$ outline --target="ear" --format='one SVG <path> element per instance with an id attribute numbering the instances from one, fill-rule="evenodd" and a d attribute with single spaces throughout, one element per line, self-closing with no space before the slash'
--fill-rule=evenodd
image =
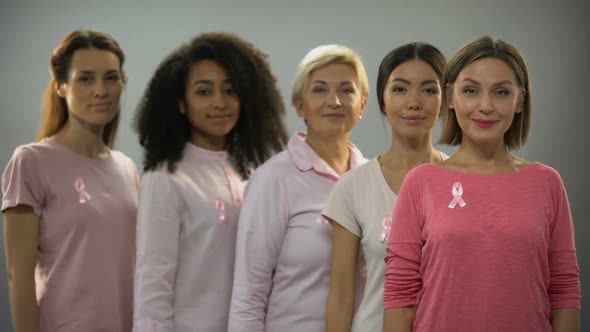
<path id="1" fill-rule="evenodd" d="M 521 88 L 519 92 L 518 97 L 516 109 L 516 113 L 521 113 L 524 107 L 524 103 L 526 95 L 526 91 L 525 88 Z"/>
<path id="2" fill-rule="evenodd" d="M 185 105 L 183 101 L 179 101 L 179 109 L 181 114 L 185 114 L 186 113 L 186 109 Z"/>
<path id="3" fill-rule="evenodd" d="M 362 97 L 361 100 L 361 108 L 359 116 L 362 117 L 364 113 L 366 108 L 367 100 L 369 98 L 365 97 Z"/>
<path id="4" fill-rule="evenodd" d="M 292 100 L 292 104 L 295 108 L 299 117 L 304 118 L 305 114 L 303 106 L 303 103 L 300 98 L 293 98 Z"/>
<path id="5" fill-rule="evenodd" d="M 65 96 L 65 83 L 56 83 L 55 90 L 56 88 L 56 92 L 59 97 L 64 98 Z"/>
<path id="6" fill-rule="evenodd" d="M 454 109 L 455 107 L 454 108 L 453 91 L 453 85 L 449 83 L 447 83 L 444 90 L 447 105 L 448 109 Z"/>

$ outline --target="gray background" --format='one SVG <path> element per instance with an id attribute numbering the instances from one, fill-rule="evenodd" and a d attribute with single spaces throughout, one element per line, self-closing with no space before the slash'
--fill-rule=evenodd
<path id="1" fill-rule="evenodd" d="M 126 67 L 129 79 L 123 99 L 123 114 L 116 147 L 141 164 L 141 151 L 130 125 L 133 111 L 147 81 L 160 60 L 180 43 L 198 33 L 213 30 L 224 30 L 238 33 L 268 53 L 286 103 L 289 104 L 290 85 L 296 65 L 308 50 L 320 44 L 341 43 L 358 51 L 364 60 L 371 85 L 371 95 L 364 118 L 353 132 L 352 139 L 368 157 L 375 157 L 390 145 L 390 133 L 387 125 L 379 115 L 374 89 L 378 64 L 390 49 L 410 41 L 426 41 L 435 44 L 449 57 L 465 42 L 483 34 L 491 34 L 511 42 L 523 52 L 529 64 L 532 78 L 533 114 L 532 129 L 529 142 L 519 154 L 529 160 L 549 164 L 560 172 L 568 191 L 576 229 L 577 248 L 583 286 L 582 307 L 590 306 L 590 241 L 583 241 L 590 237 L 590 205 L 584 193 L 590 184 L 587 171 L 590 146 L 587 134 L 590 118 L 587 106 L 590 76 L 588 43 L 589 39 L 588 6 L 584 0 L 563 2 L 540 0 L 489 1 L 485 0 L 424 1 L 283 1 L 259 0 L 227 2 L 223 1 L 188 1 L 165 4 L 161 1 L 80 1 L 52 0 L 35 3 L 24 1 L 1 2 L 0 22 L 0 169 L 6 165 L 15 147 L 33 141 L 39 124 L 39 100 L 49 79 L 48 60 L 50 52 L 70 30 L 81 27 L 102 29 L 112 34 L 122 45 L 128 56 Z M 12 331 L 11 327 L 4 254 L 0 258 L 0 331 Z M 291 132 L 304 128 L 293 109 L 289 106 L 288 125 Z M 590 330 L 590 315 L 582 313 L 583 329 Z M 445 152 L 452 153 L 454 149 L 439 147 Z M 433 137 L 438 137 L 438 126 Z"/>

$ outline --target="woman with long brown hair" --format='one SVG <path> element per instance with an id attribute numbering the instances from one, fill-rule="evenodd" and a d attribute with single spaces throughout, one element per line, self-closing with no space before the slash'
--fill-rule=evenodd
<path id="1" fill-rule="evenodd" d="M 132 299 L 138 176 L 134 163 L 122 153 L 112 149 L 120 112 L 120 99 L 125 81 L 123 69 L 125 55 L 118 43 L 106 33 L 90 30 L 77 30 L 70 33 L 53 52 L 50 59 L 51 80 L 48 86 L 42 106 L 43 118 L 37 142 L 17 147 L 2 176 L 4 226 L 11 307 L 15 331 L 130 331 L 132 324 Z"/>

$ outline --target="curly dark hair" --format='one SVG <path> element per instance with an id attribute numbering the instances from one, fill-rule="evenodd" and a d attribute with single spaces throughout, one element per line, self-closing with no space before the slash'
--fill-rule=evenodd
<path id="1" fill-rule="evenodd" d="M 190 140 L 192 128 L 187 118 L 180 111 L 180 101 L 184 101 L 189 70 L 192 65 L 204 60 L 211 60 L 217 62 L 227 71 L 240 102 L 240 116 L 235 126 L 227 135 L 227 148 L 230 159 L 243 179 L 248 179 L 252 170 L 285 147 L 288 137 L 284 124 L 285 108 L 282 97 L 276 85 L 276 80 L 271 71 L 266 55 L 249 42 L 232 33 L 222 32 L 211 32 L 199 35 L 186 44 L 181 45 L 161 62 L 150 81 L 139 104 L 135 119 L 135 128 L 139 135 L 139 141 L 144 150 L 144 171 L 152 170 L 167 162 L 168 172 L 174 172 L 183 155 L 185 143 Z"/>

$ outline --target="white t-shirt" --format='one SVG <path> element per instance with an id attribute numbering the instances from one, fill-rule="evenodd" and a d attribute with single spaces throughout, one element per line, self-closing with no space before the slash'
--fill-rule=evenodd
<path id="1" fill-rule="evenodd" d="M 352 332 L 370 331 L 374 332 L 383 331 L 383 296 L 385 265 L 384 261 L 393 211 L 397 200 L 397 195 L 392 192 L 383 175 L 378 159 L 376 158 L 344 174 L 336 184 L 331 192 L 328 202 L 322 213 L 325 216 L 330 218 L 355 235 L 360 238 L 361 249 L 365 264 L 361 273 L 366 281 L 362 298 L 360 305 L 353 319 Z M 449 157 L 441 153 L 444 160 Z"/>

